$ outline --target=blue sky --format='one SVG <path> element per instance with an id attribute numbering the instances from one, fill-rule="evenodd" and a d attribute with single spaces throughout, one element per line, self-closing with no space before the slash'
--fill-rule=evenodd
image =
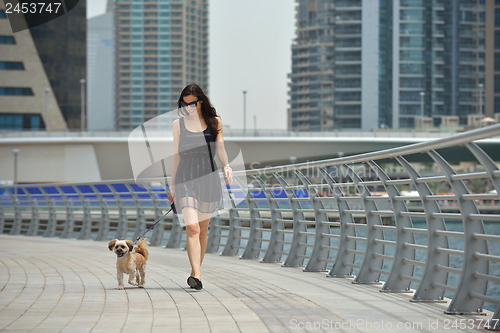
<path id="1" fill-rule="evenodd" d="M 254 129 L 254 114 L 257 118 L 257 129 L 286 129 L 286 115 L 288 95 L 288 80 L 287 75 L 291 70 L 291 46 L 295 31 L 295 0 L 209 0 L 209 51 L 210 55 L 209 60 L 209 96 L 221 117 L 224 125 L 233 128 L 243 128 L 243 90 L 247 90 L 247 129 Z M 91 17 L 104 13 L 106 1 L 100 0 L 87 0 L 88 11 L 87 16 Z"/>

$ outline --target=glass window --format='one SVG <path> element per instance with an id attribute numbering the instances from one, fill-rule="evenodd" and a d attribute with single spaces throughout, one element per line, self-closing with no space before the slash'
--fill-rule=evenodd
<path id="1" fill-rule="evenodd" d="M 495 11 L 495 27 L 500 27 L 500 8 L 496 8 Z"/>
<path id="2" fill-rule="evenodd" d="M 0 70 L 23 70 L 25 69 L 23 64 L 24 63 L 20 62 L 1 61 L 0 62 Z"/>
<path id="3" fill-rule="evenodd" d="M 34 96 L 33 92 L 31 88 L 15 87 L 0 87 L 0 95 L 17 96 Z"/>
<path id="4" fill-rule="evenodd" d="M 496 93 L 500 93 L 500 75 L 495 75 L 494 80 L 494 92 Z"/>
<path id="5" fill-rule="evenodd" d="M 424 55 L 422 51 L 410 51 L 402 50 L 404 51 L 400 51 L 400 60 L 403 61 L 423 61 Z"/>
<path id="6" fill-rule="evenodd" d="M 500 97 L 495 97 L 494 100 L 494 113 L 500 113 Z"/>
<path id="7" fill-rule="evenodd" d="M 495 49 L 500 49 L 500 30 L 496 30 L 495 33 Z"/>
<path id="8" fill-rule="evenodd" d="M 423 34 L 423 24 L 411 23 L 407 23 L 409 24 L 400 24 L 400 33 L 404 35 L 415 34 Z"/>
<path id="9" fill-rule="evenodd" d="M 0 44 L 15 44 L 15 40 L 13 36 L 6 36 L 0 35 Z"/>
<path id="10" fill-rule="evenodd" d="M 0 18 L 7 18 L 5 11 L 6 10 L 1 10 L 0 8 Z"/>
<path id="11" fill-rule="evenodd" d="M 494 55 L 494 69 L 495 71 L 499 71 L 500 73 L 500 52 L 495 52 Z"/>

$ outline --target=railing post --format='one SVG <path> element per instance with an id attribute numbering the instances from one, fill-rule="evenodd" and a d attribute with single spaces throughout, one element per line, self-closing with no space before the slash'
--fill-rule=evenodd
<path id="1" fill-rule="evenodd" d="M 354 283 L 362 284 L 379 283 L 381 274 L 376 271 L 383 269 L 383 259 L 375 255 L 378 254 L 384 254 L 384 245 L 375 241 L 378 239 L 383 240 L 384 238 L 383 231 L 374 227 L 377 225 L 382 225 L 381 220 L 379 216 L 373 214 L 374 211 L 379 211 L 374 201 L 366 199 L 370 194 L 368 187 L 359 185 L 362 181 L 358 175 L 348 166 L 344 164 L 344 167 L 358 189 L 362 200 L 366 218 L 367 230 L 365 254 L 358 274 L 353 282 Z"/>
<path id="2" fill-rule="evenodd" d="M 267 199 L 271 214 L 271 233 L 268 248 L 261 262 L 268 263 L 280 262 L 284 246 L 283 242 L 284 240 L 284 234 L 277 231 L 284 229 L 284 223 L 278 220 L 282 220 L 282 215 L 279 209 L 278 203 L 274 200 L 274 195 L 264 182 L 260 177 L 254 177 L 259 183 L 261 187 L 264 192 Z M 274 174 L 274 177 L 277 179 L 280 175 Z"/>
<path id="3" fill-rule="evenodd" d="M 4 232 L 5 224 L 5 220 L 4 209 L 2 205 L 0 205 L 0 233 L 2 233 Z"/>
<path id="4" fill-rule="evenodd" d="M 73 237 L 75 222 L 74 213 L 74 209 L 71 201 L 63 190 L 57 187 L 56 187 L 59 192 L 59 193 L 63 198 L 66 209 L 66 219 L 64 224 L 64 228 L 62 233 L 61 238 L 71 238 Z"/>
<path id="5" fill-rule="evenodd" d="M 449 248 L 447 237 L 438 235 L 436 231 L 447 230 L 443 219 L 434 217 L 434 213 L 440 213 L 441 211 L 436 201 L 432 200 L 427 200 L 426 197 L 433 194 L 426 183 L 418 182 L 420 175 L 407 160 L 400 156 L 395 158 L 407 172 L 421 199 L 425 214 L 428 232 L 427 251 L 426 266 L 425 264 L 424 272 L 419 285 L 411 301 L 414 302 L 447 302 L 443 300 L 445 290 L 441 288 L 436 287 L 434 283 L 446 284 L 448 279 L 448 272 L 439 270 L 438 265 L 449 266 L 449 255 L 445 253 L 440 253 L 437 248 Z"/>
<path id="6" fill-rule="evenodd" d="M 19 199 L 18 198 L 18 192 L 19 188 L 18 185 L 13 187 L 14 193 L 10 193 L 10 191 L 7 191 L 11 197 L 12 201 L 14 205 L 14 219 L 12 227 L 9 233 L 9 234 L 14 235 L 19 235 L 21 231 L 22 221 L 22 216 Z"/>
<path id="7" fill-rule="evenodd" d="M 477 314 L 482 311 L 484 301 L 470 296 L 474 292 L 482 295 L 486 295 L 488 281 L 473 277 L 475 273 L 488 274 L 489 270 L 489 261 L 481 260 L 476 258 L 476 253 L 488 254 L 488 248 L 486 240 L 482 239 L 476 239 L 473 234 L 484 234 L 485 230 L 482 220 L 474 220 L 470 218 L 471 214 L 480 214 L 474 201 L 470 200 L 464 200 L 464 195 L 469 194 L 469 192 L 462 180 L 455 180 L 450 177 L 456 173 L 444 158 L 435 151 L 427 152 L 438 165 L 439 165 L 451 186 L 457 198 L 457 202 L 462 216 L 464 235 L 464 260 L 461 272 L 460 279 L 456 292 L 446 312 L 448 314 Z"/>
<path id="8" fill-rule="evenodd" d="M 118 220 L 118 224 L 115 237 L 119 239 L 123 239 L 127 237 L 128 225 L 128 221 L 126 208 L 124 207 L 123 200 L 120 195 L 121 192 L 117 192 L 115 188 L 111 186 L 110 188 L 112 189 L 114 195 L 115 195 L 118 206 L 119 214 Z"/>
<path id="9" fill-rule="evenodd" d="M 25 190 L 27 196 L 28 196 L 31 208 L 32 214 L 31 220 L 27 233 L 27 235 L 32 236 L 36 236 L 38 232 L 40 220 L 39 217 L 39 212 L 38 208 L 37 201 L 33 199 L 33 197 L 27 188 Z"/>
<path id="10" fill-rule="evenodd" d="M 179 248 L 181 243 L 182 237 L 183 229 L 180 223 L 179 216 L 178 214 L 172 214 L 172 224 L 171 229 L 169 234 L 169 238 L 166 245 L 166 248 Z"/>
<path id="11" fill-rule="evenodd" d="M 50 193 L 46 192 L 48 191 L 42 187 L 41 188 L 41 189 L 44 195 L 47 205 L 48 209 L 48 212 L 47 223 L 45 231 L 43 235 L 45 237 L 54 237 L 56 232 L 57 224 L 57 216 L 54 203 L 53 202 L 51 196 L 50 198 Z M 58 195 L 59 194 L 59 190 L 55 187 L 53 188 L 58 191 Z"/>
<path id="12" fill-rule="evenodd" d="M 99 202 L 99 206 L 101 210 L 101 221 L 100 223 L 98 232 L 96 236 L 96 240 L 100 241 L 105 240 L 107 239 L 109 231 L 110 223 L 109 211 L 108 208 L 107 203 L 104 197 L 97 187 L 95 185 L 91 185 L 91 186 L 94 190 L 98 198 Z"/>
<path id="13" fill-rule="evenodd" d="M 238 254 L 241 241 L 241 221 L 239 218 L 239 214 L 236 206 L 234 202 L 234 198 L 229 194 L 229 199 L 231 206 L 229 210 L 229 230 L 226 244 L 221 255 L 228 256 L 234 256 Z"/>
<path id="14" fill-rule="evenodd" d="M 246 198 L 249 208 L 250 217 L 249 218 L 249 224 L 250 228 L 248 240 L 247 245 L 241 257 L 243 259 L 255 259 L 259 258 L 260 253 L 262 245 L 262 231 L 256 230 L 262 228 L 262 221 L 257 221 L 256 219 L 260 218 L 260 213 L 259 213 L 256 201 L 252 200 L 254 198 L 249 190 Z M 241 183 L 237 176 L 235 179 L 240 187 L 241 188 L 248 186 Z"/>
<path id="15" fill-rule="evenodd" d="M 147 224 L 143 206 L 141 200 L 137 194 L 130 185 L 131 184 L 124 184 L 124 185 L 127 189 L 131 195 L 134 201 L 136 209 L 136 214 L 134 235 L 134 239 L 142 234 L 142 229 L 146 230 Z"/>
<path id="16" fill-rule="evenodd" d="M 500 198 L 500 177 L 495 177 L 495 171 L 498 171 L 498 168 L 493 160 L 476 144 L 472 142 L 465 145 L 473 154 L 481 165 L 485 168 L 485 170 L 488 174 L 491 181 L 497 192 L 497 194 Z"/>
<path id="17" fill-rule="evenodd" d="M 75 190 L 76 190 L 80 199 L 82 206 L 82 210 L 83 215 L 82 218 L 82 222 L 80 232 L 78 238 L 80 240 L 84 240 L 89 238 L 90 236 L 92 224 L 91 213 L 90 209 L 89 204 L 85 195 L 78 186 L 75 186 Z"/>
<path id="18" fill-rule="evenodd" d="M 405 232 L 405 228 L 412 228 L 412 222 L 409 216 L 405 216 L 400 213 L 409 212 L 406 205 L 403 201 L 399 201 L 394 198 L 400 195 L 399 191 L 395 185 L 387 184 L 390 179 L 386 173 L 373 161 L 367 162 L 375 172 L 382 183 L 388 195 L 394 215 L 396 230 L 396 243 L 393 263 L 388 277 L 381 290 L 384 292 L 410 292 L 411 281 L 402 279 L 400 275 L 413 276 L 414 270 L 414 266 L 405 262 L 407 259 L 411 260 L 415 260 L 415 249 L 406 247 L 406 244 L 415 244 L 415 238 L 413 233 Z"/>
<path id="19" fill-rule="evenodd" d="M 330 238 L 326 237 L 325 235 L 330 233 L 330 227 L 322 222 L 328 221 L 328 217 L 325 213 L 321 213 L 319 209 L 324 209 L 322 202 L 316 200 L 318 193 L 317 189 L 312 189 L 308 186 L 312 184 L 298 169 L 295 173 L 307 189 L 309 194 L 311 203 L 313 207 L 315 218 L 315 233 L 314 246 L 308 263 L 304 270 L 308 272 L 316 272 L 325 271 L 327 263 L 325 260 L 328 256 L 329 251 L 326 247 L 330 246 Z"/>
<path id="20" fill-rule="evenodd" d="M 339 214 L 340 226 L 340 230 L 339 247 L 334 265 L 327 276 L 332 277 L 352 277 L 352 266 L 354 263 L 354 253 L 350 253 L 347 249 L 356 249 L 356 242 L 348 237 L 350 236 L 355 236 L 355 232 L 354 228 L 349 228 L 348 223 L 354 223 L 353 216 L 344 212 L 350 209 L 348 202 L 340 199 L 344 196 L 341 190 L 335 186 L 336 182 L 328 173 L 324 168 L 318 168 L 318 170 L 330 187 L 336 200 Z"/>
<path id="21" fill-rule="evenodd" d="M 298 210 L 301 208 L 299 202 L 293 200 L 296 196 L 293 190 L 288 189 L 289 184 L 278 174 L 274 174 L 277 180 L 284 189 L 289 201 L 292 212 L 293 220 L 293 234 L 292 243 L 286 260 L 283 266 L 290 267 L 296 267 L 303 266 L 307 249 L 307 247 L 303 245 L 307 243 L 307 237 L 304 232 L 307 232 L 307 227 L 304 223 L 300 223 L 301 220 L 305 220 L 304 213 Z"/>
<path id="22" fill-rule="evenodd" d="M 207 247 L 206 252 L 209 253 L 216 253 L 218 252 L 221 240 L 221 236 L 222 232 L 221 228 L 217 227 L 221 225 L 221 220 L 219 216 L 213 216 L 210 222 L 208 238 L 207 241 Z"/>

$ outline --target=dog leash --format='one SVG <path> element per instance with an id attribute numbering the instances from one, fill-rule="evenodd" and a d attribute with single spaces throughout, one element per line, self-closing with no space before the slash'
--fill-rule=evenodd
<path id="1" fill-rule="evenodd" d="M 152 229 L 167 215 L 173 210 L 175 214 L 176 212 L 176 211 L 174 203 L 171 203 L 171 208 L 161 217 L 154 223 L 152 227 L 151 227 L 140 236 L 136 238 L 137 239 L 133 242 L 136 243 L 138 241 Z"/>

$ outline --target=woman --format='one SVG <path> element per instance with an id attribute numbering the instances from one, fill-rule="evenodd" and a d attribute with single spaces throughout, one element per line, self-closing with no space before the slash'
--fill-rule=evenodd
<path id="1" fill-rule="evenodd" d="M 221 119 L 217 116 L 215 108 L 211 104 L 209 99 L 198 85 L 193 84 L 185 87 L 181 93 L 178 101 L 178 105 L 183 117 L 174 121 L 172 127 L 173 132 L 174 154 L 172 165 L 172 179 L 168 198 L 171 203 L 175 201 L 175 205 L 178 211 L 182 212 L 187 234 L 186 246 L 192 270 L 187 282 L 190 287 L 198 290 L 202 290 L 201 274 L 200 270 L 207 246 L 207 234 L 210 218 L 213 212 L 223 208 L 222 190 L 217 168 L 214 159 L 215 152 L 224 167 L 225 181 L 230 185 L 233 180 L 232 170 L 228 163 L 228 159 L 224 144 Z"/>

